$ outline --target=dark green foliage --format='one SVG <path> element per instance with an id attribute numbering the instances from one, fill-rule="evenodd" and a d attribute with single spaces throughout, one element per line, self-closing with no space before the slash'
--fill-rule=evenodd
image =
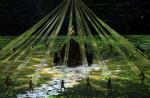
<path id="1" fill-rule="evenodd" d="M 0 98 L 16 98 L 16 91 L 14 87 L 15 85 L 15 84 L 12 80 L 10 86 L 6 86 L 5 83 L 5 78 L 4 78 L 0 76 Z"/>
<path id="2" fill-rule="evenodd" d="M 133 36 L 129 35 L 125 35 L 127 36 L 123 36 L 130 41 L 136 48 L 137 46 L 139 50 L 144 50 L 141 52 L 143 52 L 150 57 L 150 35 L 131 35 Z"/>
<path id="3" fill-rule="evenodd" d="M 119 81 L 125 84 L 124 85 L 124 86 L 117 84 L 120 82 L 118 82 L 113 83 L 113 87 L 112 91 L 104 90 L 106 91 L 101 91 L 95 90 L 97 89 L 93 87 L 91 92 L 87 89 L 86 89 L 84 84 L 81 85 L 72 89 L 66 89 L 69 90 L 56 96 L 51 96 L 48 98 L 148 98 L 150 97 L 149 90 L 149 85 L 142 85 L 138 83 L 124 80 L 121 80 L 123 81 Z"/>
<path id="4" fill-rule="evenodd" d="M 131 42 L 135 47 L 140 47 L 140 48 L 144 49 L 144 53 L 148 55 L 149 57 L 150 55 L 150 35 L 127 35 L 125 36 L 124 36 L 127 40 Z M 54 42 L 54 44 L 51 49 L 51 51 L 55 53 L 56 52 L 58 51 L 60 47 L 62 47 L 61 45 L 64 43 L 67 38 L 64 36 L 59 36 Z M 5 36 L 0 36 L 0 49 L 10 42 L 11 40 L 15 38 L 16 37 L 7 36 L 3 37 Z M 111 43 L 107 42 L 100 41 L 98 36 L 94 36 L 95 40 L 95 42 L 99 45 L 102 50 L 106 50 L 106 48 L 108 48 L 106 45 Z M 91 41 L 89 37 L 85 38 L 79 36 L 74 38 L 73 38 L 76 42 L 81 43 L 87 43 L 87 44 L 91 43 Z M 32 48 L 35 48 L 37 50 L 44 50 L 46 49 L 44 45 L 42 44 L 38 44 L 34 47 Z M 116 45 L 119 43 L 113 43 Z M 116 51 L 114 50 L 113 50 L 114 52 Z"/>
<path id="5" fill-rule="evenodd" d="M 46 77 L 44 78 L 39 78 L 37 82 L 36 86 L 41 86 L 42 83 L 43 85 L 46 81 Z"/>
<path id="6" fill-rule="evenodd" d="M 12 40 L 16 37 L 9 36 L 3 37 L 5 36 L 0 36 L 0 49 L 6 45 Z"/>

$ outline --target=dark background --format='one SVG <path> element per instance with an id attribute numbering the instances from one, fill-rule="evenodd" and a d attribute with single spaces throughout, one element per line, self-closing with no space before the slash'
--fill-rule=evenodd
<path id="1" fill-rule="evenodd" d="M 148 0 L 83 0 L 86 5 L 97 15 L 102 19 L 111 27 L 117 31 L 119 33 L 123 35 L 126 34 L 130 34 L 134 35 L 141 34 L 141 35 L 150 34 L 150 21 L 149 23 L 150 18 L 149 15 L 150 11 L 148 8 L 150 5 L 150 1 Z M 53 9 L 60 3 L 64 0 L 0 0 L 0 35 L 19 35 L 29 28 L 43 17 Z"/>

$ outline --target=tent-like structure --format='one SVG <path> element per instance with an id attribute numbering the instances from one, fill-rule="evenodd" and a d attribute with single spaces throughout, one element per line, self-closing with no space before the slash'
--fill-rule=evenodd
<path id="1" fill-rule="evenodd" d="M 53 58 L 55 53 L 58 52 L 65 46 L 64 51 L 64 56 L 62 61 L 61 64 L 63 68 L 67 66 L 69 63 L 68 64 L 69 56 L 69 52 L 71 40 L 73 40 L 78 43 L 81 55 L 81 64 L 85 65 L 87 62 L 87 52 L 85 51 L 91 51 L 94 55 L 94 60 L 98 61 L 96 62 L 103 65 L 102 66 L 103 71 L 108 71 L 107 67 L 105 64 L 104 59 L 107 59 L 108 55 L 113 55 L 116 57 L 120 57 L 120 58 L 125 60 L 126 62 L 136 74 L 139 74 L 141 69 L 142 69 L 142 66 L 149 65 L 150 63 L 147 56 L 134 47 L 134 46 L 123 37 L 110 27 L 90 10 L 81 0 L 64 0 L 61 4 L 50 13 L 48 14 L 31 28 L 18 37 L 3 48 L 0 52 L 1 57 L 0 58 L 2 61 L 0 65 L 6 65 L 6 67 L 3 73 L 7 72 L 12 66 L 17 65 L 19 69 L 23 68 L 31 62 L 38 63 L 44 62 L 50 65 L 52 65 L 52 59 L 50 58 Z M 39 60 L 35 59 L 35 56 L 39 56 Z M 63 36 L 59 36 L 63 32 Z"/>

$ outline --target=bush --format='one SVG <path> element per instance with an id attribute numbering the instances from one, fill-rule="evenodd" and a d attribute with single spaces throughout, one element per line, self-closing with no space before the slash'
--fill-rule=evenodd
<path id="1" fill-rule="evenodd" d="M 0 76 L 0 98 L 16 98 L 16 91 L 14 87 L 14 82 L 11 81 L 11 85 L 10 86 L 6 86 L 5 83 L 5 78 L 4 78 Z"/>

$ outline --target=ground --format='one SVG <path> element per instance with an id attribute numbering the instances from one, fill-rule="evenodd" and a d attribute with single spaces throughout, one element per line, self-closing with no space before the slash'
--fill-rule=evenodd
<path id="1" fill-rule="evenodd" d="M 129 63 L 133 63 L 134 61 L 127 62 L 126 60 L 120 57 L 116 58 L 117 57 L 111 57 L 111 58 L 103 60 L 108 68 L 108 70 L 101 69 L 103 68 L 103 67 L 101 63 L 98 64 L 98 60 L 94 60 L 94 64 L 96 65 L 92 70 L 92 67 L 89 68 L 84 66 L 85 67 L 80 67 L 83 73 L 78 76 L 83 78 L 77 79 L 74 81 L 70 82 L 73 87 L 69 87 L 70 85 L 66 89 L 63 93 L 58 90 L 58 95 L 53 96 L 49 94 L 49 98 L 101 98 L 149 98 L 150 96 L 150 92 L 149 94 L 150 88 L 150 66 L 148 65 L 137 65 L 140 70 L 143 70 L 146 76 L 146 79 L 144 84 L 143 85 L 140 83 L 140 79 L 132 67 L 127 64 Z M 17 92 L 17 94 L 27 94 L 28 86 L 28 81 L 32 76 L 36 87 L 36 89 L 42 88 L 44 84 L 49 86 L 49 84 L 53 86 L 54 78 L 59 86 L 61 79 L 65 79 L 65 78 L 69 80 L 68 76 L 70 75 L 71 79 L 73 78 L 81 72 L 77 70 L 76 73 L 72 74 L 69 68 L 68 73 L 64 71 L 67 71 L 61 67 L 53 67 L 53 63 L 52 65 L 53 59 L 51 55 L 49 58 L 49 62 L 52 64 L 48 65 L 44 63 L 46 62 L 40 58 L 43 58 L 43 55 L 39 54 L 36 54 L 32 56 L 32 62 L 31 62 L 25 66 L 20 66 L 15 63 L 15 65 L 10 67 L 10 69 L 6 72 L 7 74 L 11 74 L 14 82 L 17 82 L 15 86 L 15 88 Z M 112 80 L 112 91 L 107 90 L 106 87 L 107 82 L 106 78 L 108 74 L 111 76 Z M 91 85 L 92 87 L 92 92 L 88 89 L 86 89 L 86 78 L 87 74 L 89 76 Z M 5 65 L 1 65 L 0 68 L 0 73 L 2 74 L 5 68 L 9 67 Z M 9 66 L 13 63 L 9 61 L 7 62 Z M 21 62 L 21 58 L 16 62 Z M 1 77 L 6 77 L 6 73 Z M 83 71 L 88 70 L 88 73 L 87 73 Z M 75 67 L 74 69 L 70 69 L 72 70 L 76 69 Z M 65 85 L 67 86 L 67 82 Z"/>

